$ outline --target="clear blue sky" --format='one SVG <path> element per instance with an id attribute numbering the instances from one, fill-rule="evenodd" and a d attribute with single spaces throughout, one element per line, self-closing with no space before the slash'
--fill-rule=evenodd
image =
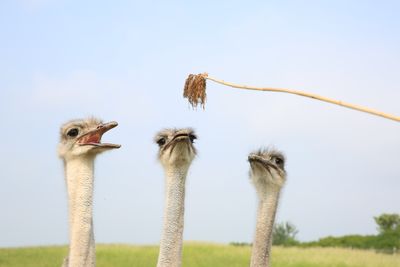
<path id="1" fill-rule="evenodd" d="M 187 182 L 185 240 L 201 240 L 219 242 L 252 241 L 255 224 L 256 200 L 254 189 L 248 179 L 247 153 L 262 146 L 273 145 L 287 154 L 288 181 L 281 198 L 277 221 L 290 221 L 298 227 L 300 240 L 312 240 L 329 235 L 362 234 L 376 234 L 373 216 L 386 212 L 399 213 L 400 193 L 400 124 L 328 104 L 290 95 L 237 90 L 209 83 L 206 111 L 193 111 L 182 97 L 182 87 L 187 74 L 203 72 L 228 81 L 250 85 L 284 87 L 308 91 L 400 115 L 399 71 L 400 67 L 400 3 L 395 1 L 205 1 L 188 3 L 184 1 L 126 1 L 6 0 L 0 2 L 0 137 L 2 141 L 0 157 L 0 247 L 68 243 L 67 202 L 62 165 L 56 153 L 60 125 L 70 119 L 94 115 L 107 121 L 116 120 L 121 125 L 105 135 L 104 140 L 123 144 L 120 150 L 102 154 L 97 159 L 95 189 L 95 231 L 97 243 L 116 243 L 157 244 L 159 239 L 162 220 L 164 178 L 162 170 L 156 159 L 157 148 L 151 139 L 158 130 L 165 127 L 192 127 L 197 130 L 199 155 L 193 164 Z"/>

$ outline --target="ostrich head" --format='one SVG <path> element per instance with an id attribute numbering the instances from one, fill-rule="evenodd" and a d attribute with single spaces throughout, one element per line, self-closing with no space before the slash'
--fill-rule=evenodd
<path id="1" fill-rule="evenodd" d="M 109 130 L 117 126 L 117 122 L 104 123 L 100 120 L 95 118 L 89 118 L 87 119 L 82 119 L 69 121 L 62 126 L 60 132 L 60 142 L 58 148 L 58 153 L 61 158 L 66 159 L 82 156 L 89 155 L 93 156 L 104 151 L 120 147 L 120 145 L 107 143 L 101 143 L 102 135 Z"/>
<path id="2" fill-rule="evenodd" d="M 257 151 L 252 153 L 248 157 L 250 164 L 250 176 L 252 180 L 258 191 L 262 194 L 266 192 L 267 188 L 275 189 L 279 190 L 284 184 L 286 179 L 285 163 L 285 159 L 284 155 L 280 152 L 275 150 L 269 149 L 261 149 Z"/>
<path id="3" fill-rule="evenodd" d="M 160 161 L 164 167 L 172 166 L 175 167 L 180 167 L 189 166 L 196 154 L 196 150 L 193 144 L 195 139 L 198 139 L 193 129 L 187 128 L 182 129 L 166 129 L 161 131 L 155 136 L 154 140 L 159 146 L 159 151 L 158 156 Z"/>

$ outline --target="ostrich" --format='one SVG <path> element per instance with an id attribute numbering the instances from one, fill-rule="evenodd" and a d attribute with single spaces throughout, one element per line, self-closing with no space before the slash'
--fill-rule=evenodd
<path id="1" fill-rule="evenodd" d="M 164 169 L 165 175 L 165 198 L 163 230 L 160 243 L 160 248 L 157 267 L 177 267 L 181 266 L 182 248 L 182 239 L 184 224 L 184 210 L 185 188 L 185 182 L 188 170 L 197 152 L 192 144 L 197 137 L 192 129 L 166 129 L 156 134 L 155 141 L 159 146 L 159 150 L 158 157 Z"/>
<path id="2" fill-rule="evenodd" d="M 101 143 L 102 135 L 109 130 L 117 126 L 117 122 L 103 123 L 99 120 L 94 118 L 87 118 L 89 119 L 75 120 L 65 123 L 61 128 L 61 136 L 58 151 L 59 157 L 63 160 L 64 164 L 65 176 L 68 194 L 70 241 L 69 253 L 68 257 L 64 260 L 63 267 L 95 267 L 95 246 L 93 228 L 92 206 L 94 175 L 94 160 L 96 155 L 104 151 L 120 147 L 120 145 L 105 143 Z"/>
<path id="3" fill-rule="evenodd" d="M 259 199 L 255 237 L 253 244 L 250 267 L 267 267 L 271 264 L 269 260 L 272 241 L 272 233 L 280 192 L 286 180 L 286 172 L 284 167 L 285 161 L 284 155 L 278 151 L 267 149 L 261 149 L 252 153 L 248 157 L 250 165 L 250 177 L 255 187 Z"/>

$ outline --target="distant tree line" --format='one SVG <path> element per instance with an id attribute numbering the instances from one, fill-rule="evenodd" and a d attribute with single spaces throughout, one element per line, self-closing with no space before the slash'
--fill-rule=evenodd
<path id="1" fill-rule="evenodd" d="M 301 242 L 296 239 L 298 231 L 292 223 L 286 222 L 279 223 L 274 226 L 273 233 L 273 245 L 286 246 L 315 247 L 339 247 L 363 249 L 373 249 L 385 252 L 399 252 L 400 248 L 400 214 L 383 214 L 374 218 L 378 228 L 378 235 L 349 235 L 338 237 L 333 237 L 331 236 L 322 238 L 317 241 L 307 242 Z M 251 246 L 251 243 L 237 242 L 232 242 L 231 245 L 240 246 Z"/>
<path id="2" fill-rule="evenodd" d="M 328 237 L 322 238 L 317 241 L 300 243 L 300 246 L 305 247 L 341 247 L 363 249 L 373 249 L 385 252 L 397 252 L 400 248 L 400 214 L 383 214 L 374 218 L 374 219 L 378 226 L 378 235 L 348 235 L 340 237 Z"/>

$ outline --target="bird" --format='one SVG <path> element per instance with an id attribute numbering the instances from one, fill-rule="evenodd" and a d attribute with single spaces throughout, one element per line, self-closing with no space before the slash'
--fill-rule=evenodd
<path id="1" fill-rule="evenodd" d="M 285 160 L 285 156 L 280 152 L 273 149 L 263 148 L 249 154 L 248 159 L 250 166 L 250 172 L 249 170 L 250 179 L 255 187 L 258 199 L 258 203 L 257 220 L 252 250 L 250 267 L 270 267 L 270 254 L 272 243 L 272 237 L 273 227 L 279 199 L 280 192 L 286 181 Z"/>
<path id="2" fill-rule="evenodd" d="M 189 168 L 197 153 L 193 144 L 197 137 L 192 128 L 184 128 L 182 129 L 165 129 L 156 134 L 154 141 L 159 145 L 158 159 L 164 169 L 165 177 L 165 194 L 164 213 L 163 228 L 161 236 L 159 253 L 157 267 L 177 267 L 181 266 L 182 258 L 182 243 L 184 223 L 185 182 Z"/>
<path id="3" fill-rule="evenodd" d="M 101 143 L 101 139 L 104 133 L 117 126 L 117 122 L 104 123 L 98 119 L 92 117 L 84 119 L 72 120 L 62 125 L 60 132 L 60 141 L 58 145 L 58 155 L 63 161 L 66 184 L 68 196 L 69 220 L 69 252 L 63 263 L 62 267 L 93 267 L 96 265 L 94 233 L 93 230 L 93 197 L 94 175 L 94 162 L 97 155 L 105 151 L 113 149 L 120 148 L 120 145 L 108 143 Z"/>

